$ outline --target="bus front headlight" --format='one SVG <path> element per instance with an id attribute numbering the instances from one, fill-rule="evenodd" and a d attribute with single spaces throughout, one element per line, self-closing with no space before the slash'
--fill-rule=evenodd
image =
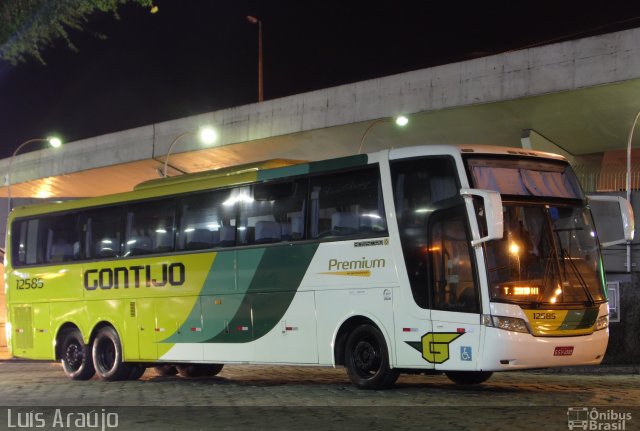
<path id="1" fill-rule="evenodd" d="M 485 326 L 496 327 L 496 328 L 514 332 L 529 333 L 529 330 L 526 323 L 523 319 L 513 317 L 501 316 L 487 315 L 483 315 L 483 323 Z"/>
<path id="2" fill-rule="evenodd" d="M 609 317 L 608 315 L 604 315 L 602 316 L 601 316 L 597 319 L 595 329 L 596 331 L 606 329 L 609 325 Z"/>

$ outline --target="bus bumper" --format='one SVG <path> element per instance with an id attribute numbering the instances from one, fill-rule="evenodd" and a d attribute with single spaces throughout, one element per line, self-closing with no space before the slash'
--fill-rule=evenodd
<path id="1" fill-rule="evenodd" d="M 589 335 L 566 337 L 535 337 L 529 334 L 507 331 L 496 328 L 485 327 L 484 352 L 478 368 L 487 371 L 502 371 L 523 369 L 546 368 L 585 365 L 599 365 L 603 359 L 608 343 L 608 329 L 597 331 Z"/>

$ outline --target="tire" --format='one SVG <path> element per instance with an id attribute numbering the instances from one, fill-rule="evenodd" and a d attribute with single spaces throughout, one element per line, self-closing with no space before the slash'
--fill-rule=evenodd
<path id="1" fill-rule="evenodd" d="M 93 360 L 97 376 L 102 380 L 111 381 L 127 380 L 131 374 L 131 366 L 123 362 L 122 347 L 119 337 L 115 329 L 110 326 L 105 326 L 99 330 L 94 340 L 92 352 Z"/>
<path id="2" fill-rule="evenodd" d="M 172 365 L 163 365 L 159 366 L 153 367 L 158 375 L 164 377 L 173 376 L 177 374 L 178 372 L 176 366 Z"/>
<path id="3" fill-rule="evenodd" d="M 194 378 L 194 377 L 213 376 L 217 375 L 223 368 L 224 364 L 191 364 L 189 365 L 178 365 L 177 368 L 178 374 L 183 377 Z"/>
<path id="4" fill-rule="evenodd" d="M 62 343 L 62 347 L 60 353 L 62 366 L 65 373 L 71 380 L 87 380 L 91 378 L 95 375 L 95 371 L 90 346 L 85 344 L 80 331 L 77 329 L 73 329 L 65 334 Z"/>
<path id="5" fill-rule="evenodd" d="M 146 369 L 147 368 L 141 365 L 137 364 L 135 365 L 130 365 L 130 373 L 128 377 L 128 380 L 138 380 L 145 373 Z"/>
<path id="6" fill-rule="evenodd" d="M 452 381 L 457 384 L 462 385 L 471 385 L 480 384 L 488 380 L 492 376 L 493 372 L 469 371 L 449 371 L 444 374 Z"/>
<path id="7" fill-rule="evenodd" d="M 390 368 L 388 349 L 384 337 L 378 328 L 368 324 L 362 324 L 354 329 L 349 336 L 346 343 L 345 354 L 345 364 L 349 378 L 356 387 L 363 389 L 385 389 L 393 386 L 399 375 L 399 372 Z"/>

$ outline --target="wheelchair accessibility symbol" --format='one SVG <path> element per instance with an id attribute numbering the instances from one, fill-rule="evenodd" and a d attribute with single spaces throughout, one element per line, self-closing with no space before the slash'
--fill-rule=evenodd
<path id="1" fill-rule="evenodd" d="M 461 346 L 460 349 L 460 359 L 463 361 L 472 361 L 472 347 L 468 346 Z"/>

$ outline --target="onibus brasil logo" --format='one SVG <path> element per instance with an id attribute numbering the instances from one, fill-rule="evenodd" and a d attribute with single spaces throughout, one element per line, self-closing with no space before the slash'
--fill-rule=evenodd
<path id="1" fill-rule="evenodd" d="M 567 410 L 567 426 L 569 430 L 579 429 L 586 430 L 627 430 L 627 424 L 631 421 L 632 417 L 631 412 L 620 412 L 612 409 L 600 410 L 594 407 L 590 409 L 587 407 L 569 407 Z"/>

